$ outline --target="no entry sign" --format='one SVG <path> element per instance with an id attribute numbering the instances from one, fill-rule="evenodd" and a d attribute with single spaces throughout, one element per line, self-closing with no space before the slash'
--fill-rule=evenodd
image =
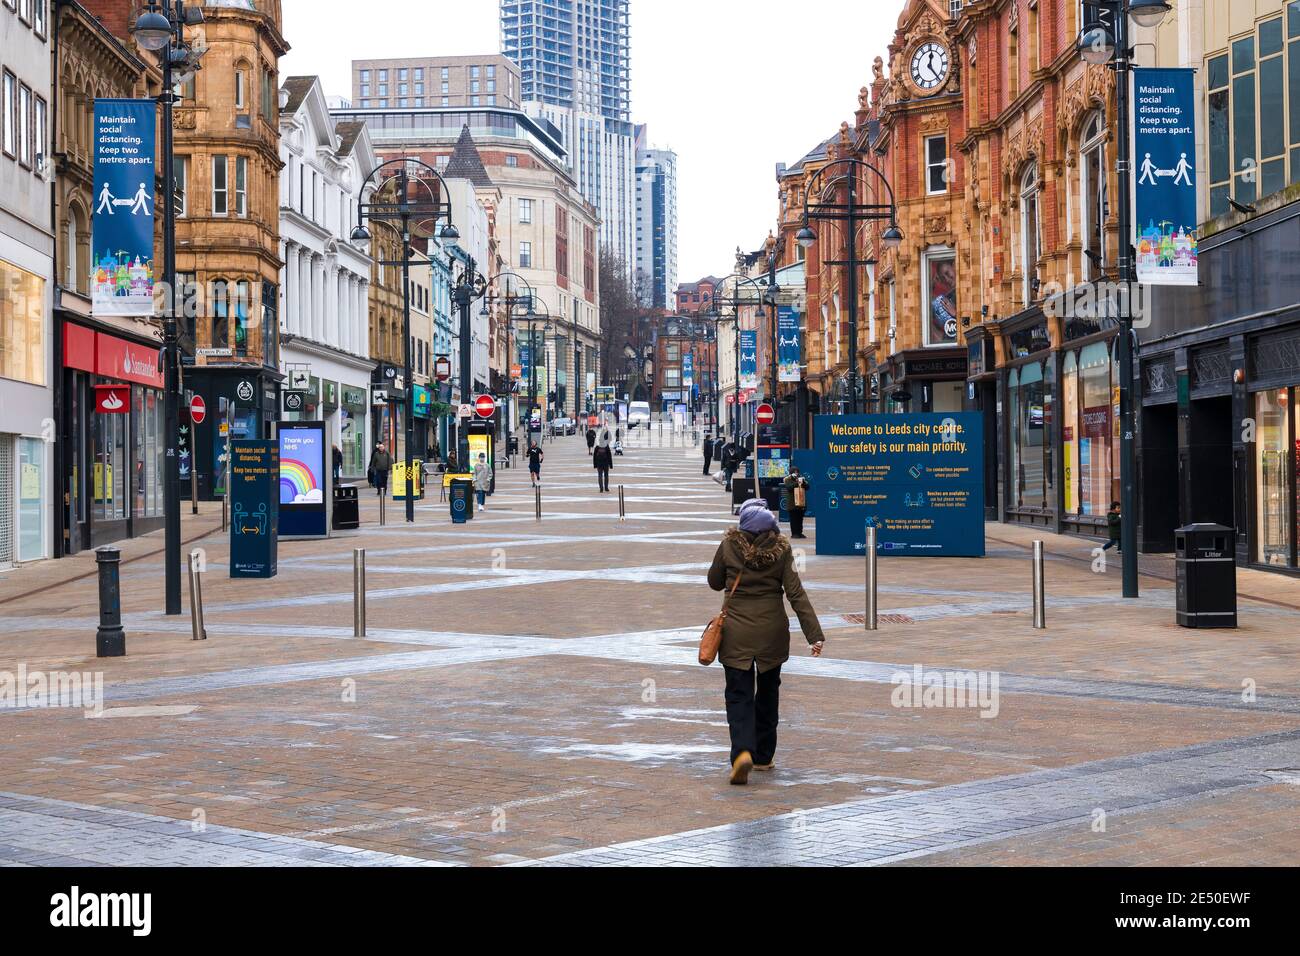
<path id="1" fill-rule="evenodd" d="M 451 376 L 451 365 L 450 358 L 446 356 L 439 356 L 436 361 L 435 366 L 435 377 L 440 382 L 445 382 L 449 380 Z"/>
<path id="2" fill-rule="evenodd" d="M 756 411 L 756 420 L 759 425 L 769 425 L 773 423 L 775 418 L 775 413 L 773 407 L 769 404 L 764 403 L 759 405 Z"/>
<path id="3" fill-rule="evenodd" d="M 489 395 L 479 395 L 475 402 L 475 410 L 480 417 L 486 419 L 492 418 L 496 410 L 496 403 L 494 398 Z"/>
<path id="4" fill-rule="evenodd" d="M 206 418 L 206 405 L 202 396 L 196 394 L 192 397 L 189 408 L 191 421 L 195 425 L 201 424 Z"/>

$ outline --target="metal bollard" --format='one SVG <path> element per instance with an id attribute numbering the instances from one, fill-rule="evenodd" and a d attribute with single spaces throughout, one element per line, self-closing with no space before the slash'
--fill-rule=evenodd
<path id="1" fill-rule="evenodd" d="M 1033 542 L 1032 564 L 1033 574 L 1033 628 L 1038 629 L 1046 629 L 1045 610 L 1044 543 L 1040 540 Z"/>
<path id="2" fill-rule="evenodd" d="M 382 527 L 386 526 L 386 488 L 380 491 L 379 497 L 380 525 Z"/>
<path id="3" fill-rule="evenodd" d="M 866 566 L 866 601 L 864 618 L 865 630 L 875 632 L 878 628 L 878 564 L 877 541 L 878 529 L 874 526 L 867 526 L 866 531 L 866 544 L 865 548 Z"/>
<path id="4" fill-rule="evenodd" d="M 624 486 L 620 484 L 619 489 L 619 513 L 620 521 L 626 521 L 625 493 Z"/>
<path id="5" fill-rule="evenodd" d="M 196 549 L 189 554 L 190 597 L 192 624 L 192 641 L 198 641 L 208 640 L 205 626 L 201 588 L 201 558 L 202 552 Z"/>
<path id="6" fill-rule="evenodd" d="M 539 484 L 538 486 L 534 486 L 535 494 L 535 501 L 536 521 L 542 521 L 542 503 L 541 488 Z"/>
<path id="7" fill-rule="evenodd" d="M 192 515 L 199 515 L 199 507 L 197 490 L 198 486 L 197 479 L 197 472 L 191 463 L 190 472 L 191 486 L 190 490 L 191 496 Z"/>
<path id="8" fill-rule="evenodd" d="M 354 636 L 358 638 L 365 638 L 367 633 L 366 616 L 366 549 L 354 549 Z"/>
<path id="9" fill-rule="evenodd" d="M 125 638 L 121 620 L 120 569 L 120 550 L 109 547 L 97 549 L 96 560 L 98 572 L 100 619 L 96 637 L 97 658 L 125 656 Z"/>
<path id="10" fill-rule="evenodd" d="M 223 533 L 228 529 L 228 498 L 224 496 L 222 498 L 222 516 L 221 529 Z"/>

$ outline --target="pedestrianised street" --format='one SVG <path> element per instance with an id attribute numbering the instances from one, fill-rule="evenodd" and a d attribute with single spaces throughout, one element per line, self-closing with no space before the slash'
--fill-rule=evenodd
<path id="1" fill-rule="evenodd" d="M 121 572 L 126 657 L 94 659 L 98 601 L 91 555 L 61 565 L 66 581 L 18 572 L 0 582 L 1 672 L 103 673 L 102 703 L 86 709 L 28 704 L 0 709 L 0 861 L 12 864 L 270 865 L 1061 864 L 1289 864 L 1300 850 L 1294 820 L 1300 801 L 1300 694 L 1294 692 L 1300 608 L 1273 575 L 1243 572 L 1239 630 L 1233 634 L 1176 628 L 1170 566 L 1145 560 L 1140 601 L 1116 601 L 1116 564 L 1098 574 L 1089 543 L 1047 536 L 1047 630 L 1032 628 L 1030 533 L 990 524 L 985 560 L 906 558 L 880 562 L 880 630 L 865 631 L 862 560 L 816 557 L 816 528 L 795 557 L 827 638 L 823 657 L 810 657 L 795 625 L 792 660 L 784 667 L 777 769 L 730 787 L 722 672 L 696 663 L 698 635 L 719 602 L 704 580 L 722 532 L 734 523 L 719 485 L 702 476 L 698 448 L 665 430 L 632 441 L 615 463 L 610 494 L 600 494 L 584 440 L 562 437 L 545 444 L 540 521 L 527 471 L 503 468 L 487 511 L 455 527 L 435 489 L 406 526 L 391 502 L 381 529 L 376 495 L 363 499 L 363 530 L 313 542 L 280 542 L 279 575 L 270 581 L 229 581 L 219 509 L 185 521 L 187 549 L 203 549 L 206 641 L 193 642 L 189 620 L 160 613 L 158 541 L 144 538 L 125 547 Z M 964 707 L 910 689 L 916 674 L 973 678 Z M 353 636 L 353 554 L 367 550 L 367 637 Z"/>

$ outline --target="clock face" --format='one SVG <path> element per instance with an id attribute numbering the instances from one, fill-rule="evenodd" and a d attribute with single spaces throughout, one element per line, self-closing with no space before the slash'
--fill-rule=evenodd
<path id="1" fill-rule="evenodd" d="M 920 46 L 913 55 L 911 62 L 911 77 L 918 89 L 925 91 L 937 89 L 947 77 L 949 68 L 949 55 L 945 46 L 935 41 L 928 41 Z"/>

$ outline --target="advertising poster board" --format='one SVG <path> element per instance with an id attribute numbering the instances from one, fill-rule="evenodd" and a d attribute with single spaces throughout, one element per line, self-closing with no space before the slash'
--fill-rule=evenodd
<path id="1" fill-rule="evenodd" d="M 1137 280 L 1146 285 L 1198 285 L 1198 217 L 1196 175 L 1196 104 L 1195 69 L 1140 68 L 1133 70 L 1134 98 L 1133 140 L 1134 214 Z"/>
<path id="2" fill-rule="evenodd" d="M 279 474 L 279 442 L 262 440 L 231 441 L 230 482 L 231 517 L 230 578 L 271 578 L 276 576 L 278 568 Z"/>
<path id="3" fill-rule="evenodd" d="M 331 503 L 329 453 L 324 422 L 281 422 L 278 426 L 279 463 L 280 467 L 279 498 L 280 513 L 279 536 L 287 539 L 328 537 L 330 532 L 329 508 Z"/>
<path id="4" fill-rule="evenodd" d="M 818 514 L 817 555 L 862 555 L 868 524 L 878 528 L 878 548 L 881 555 L 982 557 L 985 553 L 983 482 L 983 422 L 980 413 L 923 413 L 881 415 L 819 416 L 815 419 L 813 452 L 807 472 Z"/>
<path id="5" fill-rule="evenodd" d="M 152 99 L 95 99 L 93 109 L 94 172 L 90 275 L 92 310 L 95 315 L 152 316 L 154 312 L 154 239 L 156 104 Z"/>

